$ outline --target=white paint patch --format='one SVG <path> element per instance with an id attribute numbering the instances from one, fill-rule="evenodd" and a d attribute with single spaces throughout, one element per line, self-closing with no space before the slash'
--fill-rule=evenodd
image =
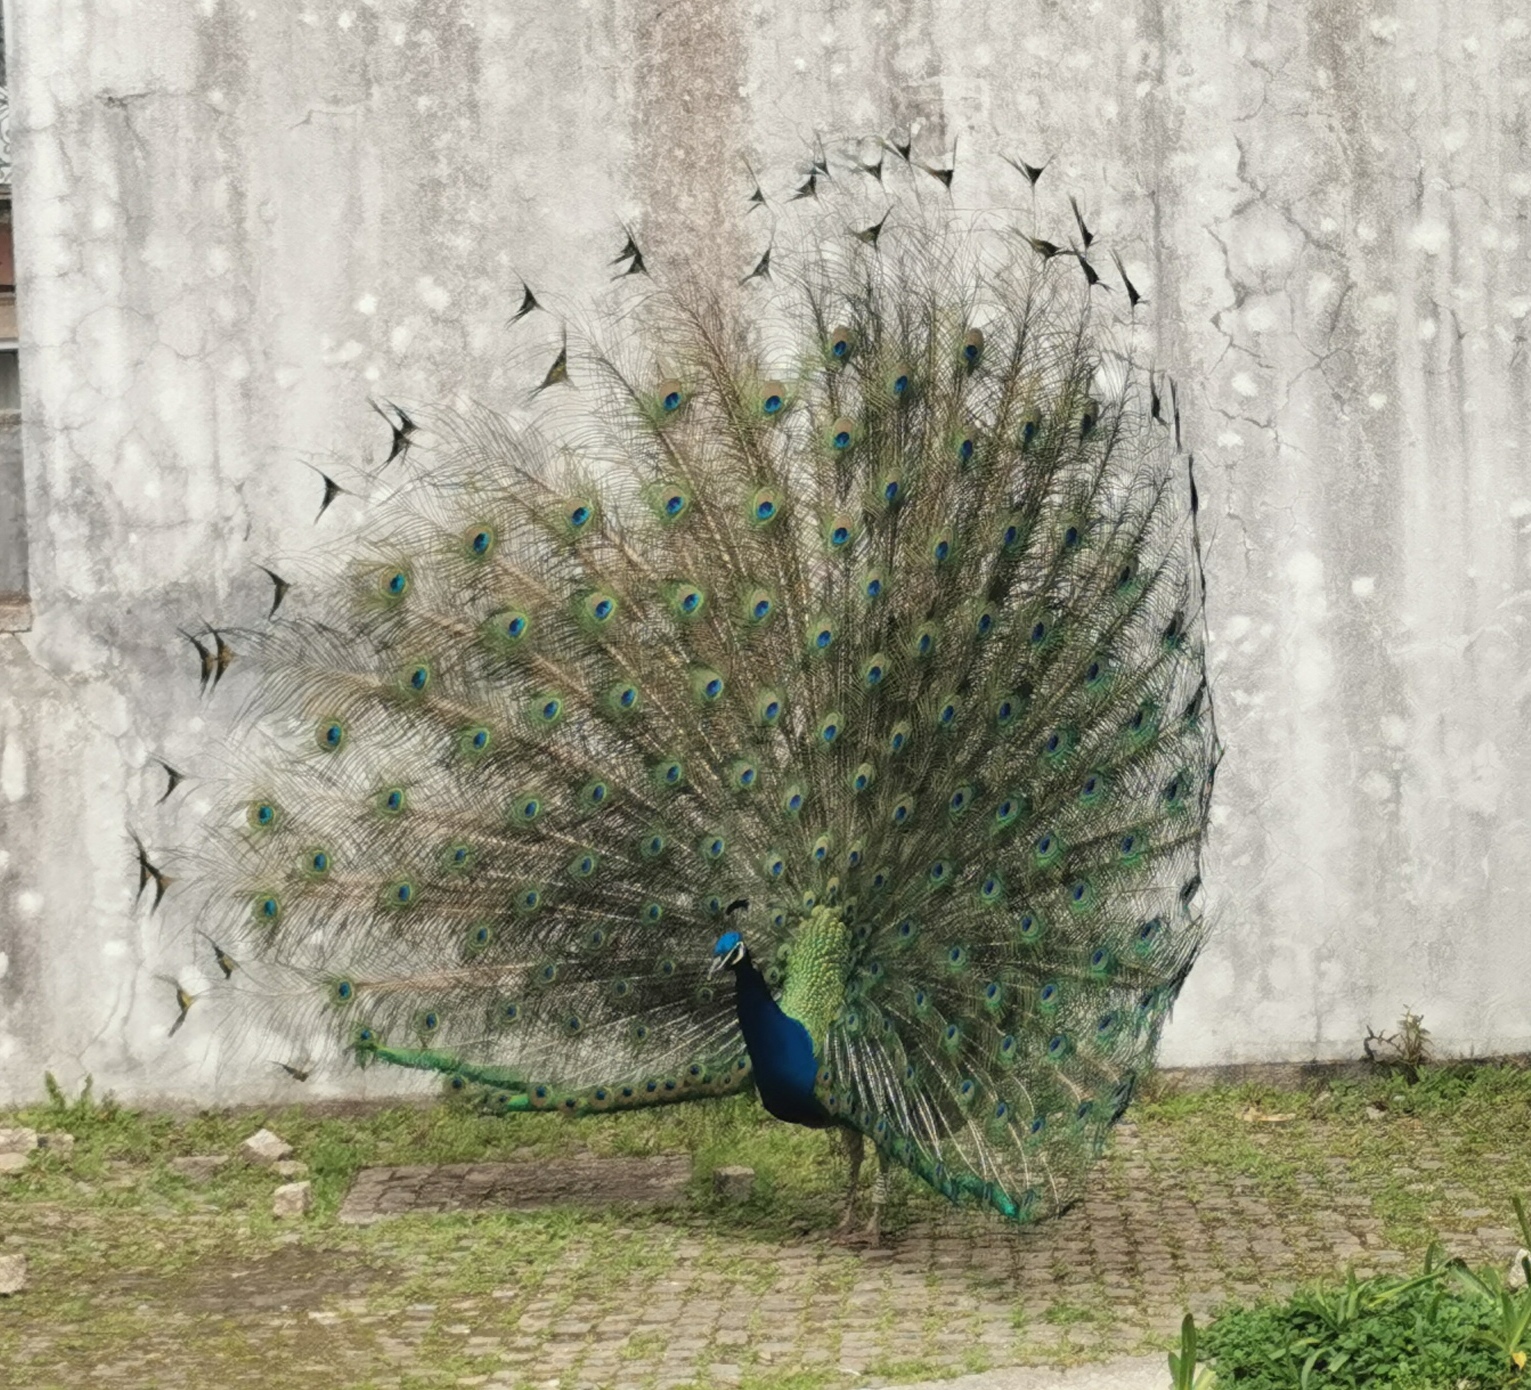
<path id="1" fill-rule="evenodd" d="M 354 22 L 354 13 L 348 10 L 342 12 L 336 19 L 337 27 L 344 31 L 350 29 Z"/>
<path id="2" fill-rule="evenodd" d="M 438 312 L 444 311 L 451 302 L 450 293 L 435 283 L 432 277 L 427 275 L 417 279 L 415 288 L 418 295 L 430 308 Z"/>
<path id="3" fill-rule="evenodd" d="M 381 374 L 380 368 L 374 364 L 365 368 L 363 375 L 366 380 L 375 382 L 380 378 Z"/>
<path id="4" fill-rule="evenodd" d="M 1455 153 L 1466 145 L 1470 136 L 1470 132 L 1464 125 L 1444 130 L 1441 135 L 1441 144 L 1448 153 Z"/>
<path id="5" fill-rule="evenodd" d="M 1244 442 L 1243 437 L 1233 430 L 1225 430 L 1217 436 L 1217 444 L 1224 448 L 1241 448 Z"/>
<path id="6" fill-rule="evenodd" d="M 1278 327 L 1278 317 L 1270 305 L 1262 303 L 1249 307 L 1244 316 L 1246 325 L 1250 331 L 1257 334 L 1270 331 Z"/>
<path id="7" fill-rule="evenodd" d="M 0 792 L 8 801 L 15 802 L 20 800 L 26 795 L 27 787 L 25 756 L 18 736 L 13 734 L 7 738 L 0 752 Z"/>
<path id="8" fill-rule="evenodd" d="M 1381 411 L 1388 403 L 1388 397 L 1382 393 L 1371 393 L 1368 398 L 1368 405 L 1375 411 Z"/>
<path id="9" fill-rule="evenodd" d="M 1471 777 L 1463 786 L 1459 799 L 1464 808 L 1486 816 L 1498 814 L 1506 783 L 1503 761 L 1497 746 L 1486 739 L 1473 752 Z"/>
<path id="10" fill-rule="evenodd" d="M 1306 305 L 1310 312 L 1315 312 L 1323 308 L 1334 298 L 1337 288 L 1335 280 L 1328 275 L 1320 273 L 1312 276 L 1308 282 L 1305 295 Z M 1335 231 L 1336 225 L 1332 219 L 1328 219 L 1329 224 L 1326 230 Z"/>
<path id="11" fill-rule="evenodd" d="M 103 943 L 101 949 L 102 955 L 110 959 L 120 959 L 128 954 L 127 943 L 119 939 L 112 939 Z"/>
<path id="12" fill-rule="evenodd" d="M 1514 296 L 1506 304 L 1512 318 L 1519 320 L 1525 317 L 1531 310 L 1531 296 Z"/>
<path id="13" fill-rule="evenodd" d="M 1376 580 L 1374 576 L 1358 576 L 1351 581 L 1351 593 L 1358 598 L 1366 598 L 1371 596 L 1375 593 L 1376 585 Z"/>
<path id="14" fill-rule="evenodd" d="M 1322 698 L 1330 683 L 1330 663 L 1317 629 L 1328 613 L 1323 587 L 1323 563 L 1319 556 L 1307 550 L 1293 555 L 1287 562 L 1286 575 L 1293 592 L 1292 615 L 1296 625 L 1290 669 L 1293 682 L 1299 693 L 1311 701 Z"/>
<path id="15" fill-rule="evenodd" d="M 1252 377 L 1248 373 L 1240 372 L 1234 375 L 1230 383 L 1234 391 L 1247 398 L 1254 397 L 1258 392 L 1258 388 Z"/>
<path id="16" fill-rule="evenodd" d="M 28 917 L 35 917 L 42 909 L 44 900 L 41 894 L 31 890 L 19 892 L 15 900 L 17 911 L 22 915 Z"/>
<path id="17" fill-rule="evenodd" d="M 1420 319 L 1416 330 L 1419 340 L 1423 342 L 1433 341 L 1438 334 L 1438 321 L 1431 318 Z"/>
<path id="18" fill-rule="evenodd" d="M 1430 256 L 1439 255 L 1447 246 L 1449 239 L 1449 230 L 1445 223 L 1432 219 L 1423 219 L 1414 226 L 1409 235 L 1409 244 Z"/>
<path id="19" fill-rule="evenodd" d="M 1509 504 L 1508 513 L 1511 519 L 1519 519 L 1531 513 L 1531 498 L 1521 497 L 1514 500 Z"/>
<path id="20" fill-rule="evenodd" d="M 1362 792 L 1375 801 L 1384 802 L 1391 798 L 1393 790 L 1393 783 L 1387 776 L 1375 769 L 1364 775 L 1359 784 Z"/>
<path id="21" fill-rule="evenodd" d="M 1377 16 L 1370 21 L 1370 31 L 1373 37 L 1380 41 L 1390 43 L 1395 40 L 1400 26 L 1400 21 L 1395 16 Z"/>
<path id="22" fill-rule="evenodd" d="M 1383 741 L 1387 746 L 1397 748 L 1405 746 L 1408 739 L 1408 723 L 1403 717 L 1396 715 L 1385 715 L 1379 721 L 1379 730 Z"/>
<path id="23" fill-rule="evenodd" d="M 1235 614 L 1228 618 L 1222 634 L 1224 639 L 1230 642 L 1237 642 L 1247 635 L 1252 629 L 1254 625 L 1252 618 L 1243 614 Z"/>
<path id="24" fill-rule="evenodd" d="M 365 315 L 373 315 L 376 311 L 378 303 L 377 297 L 370 293 L 365 293 L 356 301 L 354 306 L 357 311 Z"/>
<path id="25" fill-rule="evenodd" d="M 412 336 L 410 328 L 406 325 L 399 325 L 393 329 L 390 335 L 390 345 L 395 354 L 403 354 L 409 346 Z"/>
<path id="26" fill-rule="evenodd" d="M 6 952 L 0 951 L 0 979 L 4 979 L 8 971 L 9 961 Z"/>

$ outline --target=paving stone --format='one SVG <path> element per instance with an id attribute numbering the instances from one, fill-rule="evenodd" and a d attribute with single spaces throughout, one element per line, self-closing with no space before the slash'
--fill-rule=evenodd
<path id="1" fill-rule="evenodd" d="M 306 1214 L 311 1210 L 313 1203 L 312 1184 L 306 1181 L 281 1185 L 272 1193 L 272 1207 L 273 1215 L 279 1218 L 299 1217 Z"/>
<path id="2" fill-rule="evenodd" d="M 0 1128 L 0 1154 L 15 1153 L 26 1155 L 38 1147 L 38 1135 L 34 1129 L 17 1127 L 15 1128 Z"/>
<path id="3" fill-rule="evenodd" d="M 218 1169 L 229 1162 L 228 1155 L 194 1155 L 176 1157 L 169 1160 L 168 1165 L 172 1172 L 194 1183 L 205 1183 L 211 1180 Z"/>
<path id="4" fill-rule="evenodd" d="M 27 1281 L 27 1256 L 22 1253 L 0 1254 L 0 1296 L 10 1296 L 20 1293 L 25 1289 Z"/>
<path id="5" fill-rule="evenodd" d="M 292 1145 L 268 1129 L 262 1128 L 243 1141 L 239 1148 L 241 1159 L 258 1166 L 269 1166 L 292 1157 Z"/>
<path id="6" fill-rule="evenodd" d="M 652 1207 L 678 1203 L 691 1176 L 691 1160 L 686 1156 L 614 1157 L 582 1155 L 551 1164 L 545 1162 L 420 1165 L 371 1168 L 361 1170 L 337 1217 L 344 1224 L 367 1224 L 397 1214 L 500 1209 L 523 1209 L 554 1205 L 594 1205 L 604 1207 L 623 1202 Z"/>
<path id="7" fill-rule="evenodd" d="M 53 1131 L 49 1132 L 39 1132 L 37 1136 L 37 1147 L 57 1156 L 66 1161 L 72 1157 L 76 1142 L 75 1136 L 65 1131 Z"/>
<path id="8" fill-rule="evenodd" d="M 0 1176 L 19 1173 L 27 1167 L 29 1159 L 28 1153 L 17 1151 L 0 1152 Z"/>

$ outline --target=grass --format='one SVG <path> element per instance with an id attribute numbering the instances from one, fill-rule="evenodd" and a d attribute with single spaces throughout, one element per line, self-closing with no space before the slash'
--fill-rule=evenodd
<path id="1" fill-rule="evenodd" d="M 1000 1250 L 999 1263 L 873 1260 L 831 1242 L 844 1173 L 827 1136 L 771 1123 L 747 1097 L 636 1114 L 569 1119 L 554 1115 L 480 1116 L 451 1105 L 381 1107 L 339 1117 L 296 1105 L 249 1114 L 158 1115 L 66 1096 L 0 1114 L 0 1122 L 74 1134 L 71 1159 L 40 1150 L 21 1176 L 0 1179 L 0 1236 L 20 1241 L 32 1265 L 29 1291 L 0 1305 L 0 1366 L 20 1368 L 22 1384 L 408 1385 L 507 1372 L 538 1384 L 566 1372 L 646 1385 L 689 1339 L 704 1343 L 687 1361 L 705 1386 L 711 1365 L 735 1366 L 745 1385 L 841 1386 L 841 1332 L 870 1340 L 862 1371 L 904 1380 L 1026 1359 L 1075 1360 L 1170 1345 L 1169 1328 L 1149 1325 L 1144 1278 L 1171 1279 L 1175 1307 L 1238 1283 L 1276 1294 L 1282 1281 L 1243 1254 L 1212 1261 L 1209 1240 L 1301 1230 L 1348 1199 L 1378 1219 L 1387 1242 L 1416 1264 L 1433 1233 L 1506 1223 L 1512 1193 L 1531 1190 L 1531 1072 L 1511 1067 L 1426 1067 L 1414 1087 L 1388 1077 L 1285 1093 L 1255 1086 L 1153 1096 L 1132 1111 L 1143 1141 L 1135 1159 L 1116 1153 L 1104 1163 L 1098 1190 L 1128 1211 L 1142 1184 L 1174 1199 L 1145 1209 L 1174 1269 L 1132 1265 L 1133 1306 L 1051 1246 L 1061 1223 L 1014 1235 L 951 1208 L 907 1179 L 895 1181 L 885 1228 L 893 1238 L 927 1228 Z M 571 1153 L 695 1155 L 685 1205 L 664 1212 L 590 1208 L 406 1217 L 363 1229 L 338 1225 L 335 1214 L 357 1172 L 367 1165 L 517 1159 L 551 1162 Z M 269 1215 L 272 1175 L 231 1162 L 201 1187 L 170 1170 L 174 1156 L 229 1152 L 263 1124 L 285 1137 L 310 1169 L 316 1210 L 296 1226 Z M 755 1193 L 740 1206 L 712 1195 L 711 1169 L 737 1162 L 757 1170 Z M 714 1319 L 742 1314 L 746 1344 L 710 1344 Z M 761 1311 L 804 1287 L 813 1317 Z M 1249 1108 L 1296 1117 L 1270 1126 L 1241 1118 Z M 649 1308 L 674 1305 L 675 1315 L 658 1327 L 642 1321 Z M 1009 1250 L 1038 1252 L 1036 1269 L 1006 1263 Z M 593 1330 L 563 1339 L 553 1328 L 564 1320 Z M 815 1345 L 835 1349 L 827 1364 L 803 1359 Z M 1173 1203 L 1185 1199 L 1203 1215 L 1187 1218 Z"/>

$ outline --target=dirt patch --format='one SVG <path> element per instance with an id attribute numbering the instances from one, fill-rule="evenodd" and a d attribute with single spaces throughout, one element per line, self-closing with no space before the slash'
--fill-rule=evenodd
<path id="1" fill-rule="evenodd" d="M 359 1174 L 338 1215 L 340 1223 L 358 1225 L 401 1214 L 533 1208 L 554 1205 L 606 1205 L 624 1203 L 651 1207 L 678 1203 L 691 1174 L 691 1159 L 685 1156 L 609 1157 L 589 1155 L 562 1159 L 555 1163 L 475 1163 L 367 1168 Z"/>
<path id="2" fill-rule="evenodd" d="M 201 1267 L 175 1291 L 174 1301 L 179 1310 L 192 1313 L 211 1313 L 234 1316 L 252 1311 L 309 1310 L 319 1308 L 337 1298 L 360 1296 L 386 1276 L 358 1262 L 356 1255 L 292 1245 L 262 1259 L 229 1265 Z M 149 1301 L 165 1298 L 168 1282 L 162 1277 L 134 1274 L 114 1279 L 103 1292 L 116 1296 L 137 1297 Z"/>

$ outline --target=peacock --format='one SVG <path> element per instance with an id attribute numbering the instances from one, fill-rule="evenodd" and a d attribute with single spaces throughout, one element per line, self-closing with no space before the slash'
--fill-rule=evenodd
<path id="1" fill-rule="evenodd" d="M 441 1074 L 449 1088 L 495 1111 L 611 1112 L 753 1092 L 779 1121 L 842 1132 L 852 1168 L 845 1223 L 853 1222 L 865 1146 L 878 1158 L 870 1231 L 878 1233 L 890 1165 L 952 1199 L 1028 1223 L 1070 1206 L 1155 1051 L 1163 1023 L 1206 936 L 1199 871 L 1219 745 L 1206 673 L 1195 483 L 1159 379 L 1135 360 L 1137 288 L 1101 279 L 1075 203 L 1082 249 L 955 209 L 950 175 L 891 145 L 892 159 L 816 157 L 808 181 L 784 202 L 753 272 L 712 286 L 643 254 L 630 230 L 607 327 L 585 330 L 564 316 L 547 372 L 508 415 L 477 405 L 389 413 L 393 490 L 342 555 L 307 582 L 282 580 L 253 656 L 261 674 L 239 776 L 191 875 L 207 890 L 198 924 L 229 987 L 279 1036 L 329 1039 L 342 1057 Z M 509 332 L 550 305 L 527 286 Z"/>

